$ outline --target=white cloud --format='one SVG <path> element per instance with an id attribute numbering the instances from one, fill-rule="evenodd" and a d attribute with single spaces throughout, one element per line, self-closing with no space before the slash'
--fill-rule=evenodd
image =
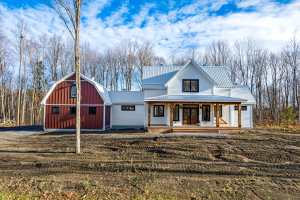
<path id="1" fill-rule="evenodd" d="M 236 40 L 249 35 L 256 37 L 265 47 L 275 51 L 281 48 L 290 38 L 298 26 L 300 5 L 300 0 L 296 0 L 290 4 L 282 5 L 269 1 L 243 1 L 236 4 L 240 7 L 244 8 L 255 5 L 256 11 L 251 12 L 231 13 L 224 16 L 209 16 L 208 11 L 217 10 L 227 1 L 221 1 L 211 2 L 207 7 L 208 1 L 198 1 L 191 5 L 186 6 L 176 10 L 172 10 L 167 13 L 156 13 L 150 16 L 149 10 L 155 8 L 156 4 L 145 4 L 137 14 L 131 16 L 133 21 L 124 25 L 124 20 L 123 15 L 129 14 L 128 2 L 124 4 L 115 12 L 103 19 L 97 17 L 105 6 L 110 6 L 110 0 L 104 0 L 102 1 L 94 1 L 88 2 L 82 13 L 84 20 L 81 31 L 81 37 L 82 41 L 89 41 L 91 45 L 101 51 L 116 44 L 120 40 L 130 37 L 134 39 L 151 41 L 154 45 L 159 55 L 167 58 L 172 49 L 181 51 L 187 46 L 196 45 L 202 48 L 214 39 L 226 39 L 232 43 Z M 34 33 L 39 33 L 44 32 L 61 34 L 69 38 L 69 34 L 56 13 L 46 6 L 40 5 L 34 8 L 30 8 L 9 9 L 0 3 L 0 12 L 5 18 L 5 27 L 12 31 L 19 18 L 24 18 L 31 27 Z"/>

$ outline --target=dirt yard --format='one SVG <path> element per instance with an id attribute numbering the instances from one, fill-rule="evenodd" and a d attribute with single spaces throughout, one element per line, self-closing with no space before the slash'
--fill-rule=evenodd
<path id="1" fill-rule="evenodd" d="M 75 134 L 63 132 L 58 133 L 52 132 L 39 133 L 8 143 L 0 145 L 0 199 L 32 199 L 36 198 L 55 199 L 192 199 L 300 199 L 300 134 L 262 130 L 262 131 L 253 130 L 235 134 L 227 134 L 232 139 L 215 139 L 186 137 L 168 138 L 130 139 L 103 139 L 103 136 L 120 135 L 125 133 L 83 133 L 81 137 L 82 151 L 81 155 L 74 155 Z M 129 135 L 138 134 L 130 132 Z"/>

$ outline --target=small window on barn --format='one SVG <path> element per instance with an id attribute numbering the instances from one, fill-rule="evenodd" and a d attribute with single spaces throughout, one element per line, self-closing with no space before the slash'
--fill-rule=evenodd
<path id="1" fill-rule="evenodd" d="M 89 107 L 89 114 L 92 115 L 96 115 L 96 107 Z"/>
<path id="2" fill-rule="evenodd" d="M 244 111 L 242 110 L 246 111 L 247 110 L 247 106 L 241 106 L 241 110 Z M 238 110 L 238 106 L 235 106 L 234 109 L 237 110 Z"/>
<path id="3" fill-rule="evenodd" d="M 59 107 L 53 107 L 52 110 L 52 114 L 59 114 Z"/>
<path id="4" fill-rule="evenodd" d="M 154 105 L 154 117 L 164 117 L 164 105 Z"/>
<path id="5" fill-rule="evenodd" d="M 71 88 L 71 96 L 69 97 L 73 98 L 76 98 L 76 85 L 72 85 Z"/>
<path id="6" fill-rule="evenodd" d="M 70 114 L 76 114 L 76 107 L 70 107 Z"/>
<path id="7" fill-rule="evenodd" d="M 122 111 L 135 111 L 135 106 L 122 105 Z"/>

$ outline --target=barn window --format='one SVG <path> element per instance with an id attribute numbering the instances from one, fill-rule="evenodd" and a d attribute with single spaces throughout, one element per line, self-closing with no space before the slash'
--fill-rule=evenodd
<path id="1" fill-rule="evenodd" d="M 247 106 L 241 106 L 241 110 L 244 111 L 242 110 L 246 111 L 247 110 Z M 236 106 L 233 108 L 236 110 L 238 110 L 238 107 Z"/>
<path id="2" fill-rule="evenodd" d="M 183 79 L 182 91 L 185 92 L 199 92 L 199 80 L 195 79 L 189 79 L 191 80 Z"/>
<path id="3" fill-rule="evenodd" d="M 71 98 L 76 98 L 76 85 L 72 85 L 71 88 Z"/>
<path id="4" fill-rule="evenodd" d="M 120 110 L 125 111 L 135 111 L 135 106 L 132 106 L 122 105 L 122 109 Z"/>
<path id="5" fill-rule="evenodd" d="M 154 117 L 164 117 L 164 105 L 154 105 Z"/>
<path id="6" fill-rule="evenodd" d="M 76 114 L 76 107 L 70 107 L 70 114 Z"/>
<path id="7" fill-rule="evenodd" d="M 52 114 L 59 114 L 59 107 L 53 107 L 52 110 Z"/>
<path id="8" fill-rule="evenodd" d="M 89 107 L 89 114 L 92 115 L 96 115 L 96 107 Z"/>

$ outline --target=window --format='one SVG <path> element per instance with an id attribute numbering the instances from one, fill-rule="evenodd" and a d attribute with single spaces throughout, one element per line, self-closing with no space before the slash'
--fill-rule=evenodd
<path id="1" fill-rule="evenodd" d="M 76 85 L 72 85 L 71 88 L 71 93 L 70 97 L 72 98 L 76 98 Z"/>
<path id="2" fill-rule="evenodd" d="M 222 117 L 222 106 L 219 106 L 219 117 Z M 216 118 L 217 113 L 216 115 L 216 106 L 214 106 L 214 115 Z"/>
<path id="3" fill-rule="evenodd" d="M 179 105 L 175 105 L 173 108 L 173 121 L 179 121 Z"/>
<path id="4" fill-rule="evenodd" d="M 52 114 L 59 114 L 59 107 L 53 107 L 52 110 Z"/>
<path id="5" fill-rule="evenodd" d="M 123 105 L 122 106 L 121 110 L 124 111 L 135 111 L 135 106 L 131 106 Z"/>
<path id="6" fill-rule="evenodd" d="M 202 108 L 202 121 L 210 121 L 210 105 L 203 105 Z"/>
<path id="7" fill-rule="evenodd" d="M 154 117 L 164 117 L 164 105 L 154 105 Z"/>
<path id="8" fill-rule="evenodd" d="M 247 106 L 241 106 L 241 110 L 244 111 L 242 110 L 246 111 L 247 110 Z M 238 106 L 235 106 L 234 109 L 237 110 L 238 110 Z"/>
<path id="9" fill-rule="evenodd" d="M 76 107 L 70 107 L 70 114 L 76 114 Z"/>
<path id="10" fill-rule="evenodd" d="M 199 92 L 199 80 L 190 79 L 192 80 L 183 79 L 183 84 L 182 88 L 183 86 L 182 91 L 185 92 Z"/>
<path id="11" fill-rule="evenodd" d="M 96 115 L 96 107 L 89 107 L 89 114 L 92 115 Z"/>

